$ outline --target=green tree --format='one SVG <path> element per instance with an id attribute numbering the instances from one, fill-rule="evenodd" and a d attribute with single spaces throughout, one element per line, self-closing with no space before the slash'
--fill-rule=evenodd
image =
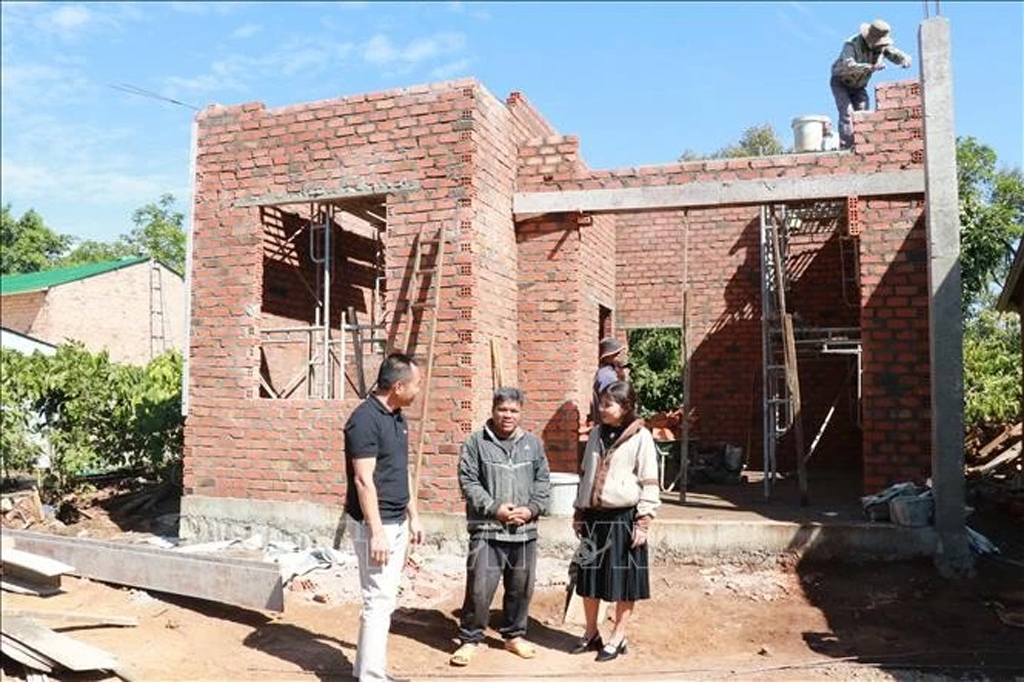
<path id="1" fill-rule="evenodd" d="M 738 142 L 727 145 L 708 155 L 689 149 L 685 150 L 679 158 L 680 162 L 708 159 L 734 158 L 777 155 L 786 153 L 785 147 L 778 137 L 772 126 L 766 123 L 762 125 L 748 127 L 742 134 Z"/>
<path id="2" fill-rule="evenodd" d="M 682 406 L 681 343 L 681 335 L 679 329 L 667 328 L 637 329 L 628 331 L 629 355 L 631 365 L 630 380 L 634 384 L 641 409 L 641 416 L 647 417 L 654 413 L 673 410 Z"/>
<path id="3" fill-rule="evenodd" d="M 957 140 L 957 162 L 961 233 L 961 268 L 963 307 L 966 315 L 977 314 L 978 308 L 986 303 L 993 285 L 1005 279 L 1014 254 L 1013 248 L 1024 233 L 1024 181 L 1020 169 L 996 170 L 997 157 L 994 150 L 971 137 Z"/>
<path id="4" fill-rule="evenodd" d="M 52 267 L 71 244 L 72 238 L 58 233 L 47 227 L 41 215 L 31 208 L 16 220 L 12 214 L 11 205 L 3 205 L 0 217 L 0 274 L 11 274 L 36 272 Z"/>
<path id="5" fill-rule="evenodd" d="M 120 240 L 113 242 L 102 242 L 91 240 L 85 240 L 75 246 L 69 254 L 60 260 L 59 266 L 67 266 L 112 261 L 135 255 L 129 247 Z"/>
<path id="6" fill-rule="evenodd" d="M 67 256 L 60 261 L 60 265 L 73 265 L 108 261 L 129 257 L 147 257 L 159 260 L 180 273 L 184 273 L 185 251 L 184 214 L 174 209 L 175 199 L 172 194 L 163 194 L 157 202 L 147 204 L 133 211 L 131 219 L 135 227 L 127 234 L 123 234 L 113 242 L 82 241 Z"/>
<path id="7" fill-rule="evenodd" d="M 128 235 L 122 236 L 122 240 L 136 251 L 137 255 L 145 255 L 160 260 L 180 273 L 184 273 L 185 251 L 184 214 L 174 209 L 175 199 L 172 194 L 163 194 L 156 203 L 149 203 L 133 212 L 132 221 L 135 226 Z"/>
<path id="8" fill-rule="evenodd" d="M 965 322 L 964 361 L 965 422 L 969 432 L 1018 421 L 1020 412 L 1021 386 L 1020 325 L 1013 315 L 1001 314 L 991 309 L 982 309 L 977 315 L 970 318 Z"/>

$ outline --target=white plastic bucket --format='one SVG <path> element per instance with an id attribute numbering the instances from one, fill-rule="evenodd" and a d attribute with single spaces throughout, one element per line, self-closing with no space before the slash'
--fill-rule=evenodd
<path id="1" fill-rule="evenodd" d="M 549 510 L 550 516 L 571 516 L 574 511 L 574 503 L 576 498 L 579 481 L 579 476 L 573 473 L 554 472 L 550 473 L 550 486 L 551 492 Z"/>
<path id="2" fill-rule="evenodd" d="M 809 115 L 794 118 L 791 123 L 794 135 L 794 152 L 810 152 L 821 151 L 823 147 L 825 124 L 830 122 L 830 117 L 818 115 Z"/>

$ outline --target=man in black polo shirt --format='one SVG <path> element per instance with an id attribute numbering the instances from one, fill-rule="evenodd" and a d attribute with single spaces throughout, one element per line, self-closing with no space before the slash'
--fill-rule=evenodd
<path id="1" fill-rule="evenodd" d="M 420 370 L 410 356 L 392 353 L 382 364 L 373 393 L 353 411 L 345 425 L 345 443 L 347 490 L 345 505 L 348 528 L 358 560 L 363 600 L 357 651 L 352 674 L 361 681 L 386 680 L 386 644 L 408 542 L 419 543 L 424 537 L 415 505 L 411 505 L 408 459 L 408 426 L 401 409 L 413 402 L 421 386 Z"/>

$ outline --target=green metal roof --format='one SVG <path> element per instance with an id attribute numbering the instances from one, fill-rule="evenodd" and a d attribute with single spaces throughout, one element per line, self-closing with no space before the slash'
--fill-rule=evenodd
<path id="1" fill-rule="evenodd" d="M 25 274 L 9 275 L 0 276 L 0 296 L 43 290 L 119 269 L 125 267 L 148 261 L 148 257 L 135 257 L 112 261 L 72 266 Z"/>

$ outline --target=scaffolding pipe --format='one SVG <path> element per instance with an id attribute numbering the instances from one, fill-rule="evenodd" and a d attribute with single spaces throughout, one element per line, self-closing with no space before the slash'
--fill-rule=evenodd
<path id="1" fill-rule="evenodd" d="M 762 385 L 763 403 L 762 407 L 763 419 L 762 431 L 763 449 L 762 457 L 763 461 L 764 476 L 763 481 L 765 498 L 771 498 L 771 468 L 770 461 L 773 456 L 772 447 L 774 435 L 772 434 L 774 422 L 771 418 L 771 410 L 774 409 L 770 401 L 769 374 L 768 365 L 772 360 L 769 356 L 769 331 L 767 325 L 770 318 L 770 292 L 768 291 L 766 249 L 767 249 L 766 234 L 767 217 L 766 208 L 763 204 L 760 208 L 760 263 L 762 275 L 761 297 L 762 309 Z"/>
<path id="2" fill-rule="evenodd" d="M 321 399 L 330 399 L 329 391 L 330 387 L 330 330 L 331 318 L 330 314 L 331 272 L 332 261 L 331 254 L 331 242 L 330 238 L 333 221 L 334 206 L 329 204 L 325 208 L 324 215 L 323 280 L 324 284 L 323 303 L 324 308 L 323 321 L 323 355 L 322 388 Z"/>

